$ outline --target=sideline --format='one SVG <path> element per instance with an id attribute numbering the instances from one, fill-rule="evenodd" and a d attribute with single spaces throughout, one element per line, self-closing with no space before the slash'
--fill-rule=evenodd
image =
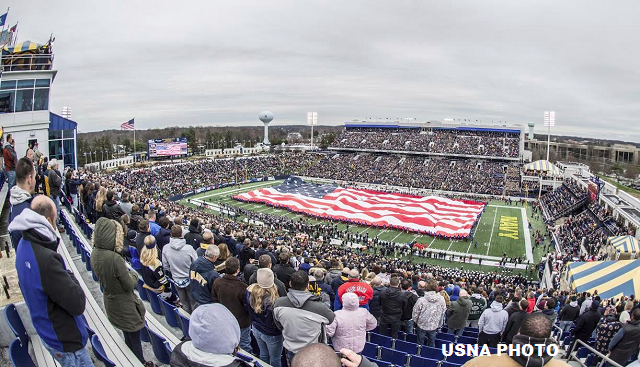
<path id="1" fill-rule="evenodd" d="M 527 215 L 526 209 L 525 208 L 521 208 L 522 215 L 521 213 L 521 215 L 523 223 L 523 227 L 525 243 L 525 249 L 527 260 L 528 260 L 532 263 L 534 263 L 532 248 L 531 237 L 528 225 L 529 225 Z"/>

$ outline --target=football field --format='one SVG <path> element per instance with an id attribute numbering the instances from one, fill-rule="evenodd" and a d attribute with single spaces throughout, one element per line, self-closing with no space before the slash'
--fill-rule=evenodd
<path id="1" fill-rule="evenodd" d="M 509 205 L 499 200 L 492 200 L 486 207 L 477 226 L 473 230 L 474 237 L 472 241 L 456 241 L 439 239 L 414 233 L 394 230 L 385 230 L 369 227 L 349 225 L 349 231 L 361 234 L 368 233 L 370 238 L 377 237 L 381 240 L 399 243 L 415 242 L 426 245 L 431 249 L 443 250 L 461 254 L 479 255 L 500 258 L 506 253 L 507 257 L 523 257 L 525 264 L 527 259 L 538 262 L 542 255 L 540 250 L 532 250 L 533 234 L 537 228 L 543 231 L 544 225 L 539 221 L 532 221 L 531 214 L 531 206 Z M 230 197 L 255 189 L 278 185 L 281 181 L 255 182 L 201 193 L 180 201 L 182 204 L 195 207 L 194 201 L 198 202 L 203 201 L 214 206 L 218 203 L 222 203 L 261 213 L 280 215 L 296 220 L 304 216 L 282 209 L 278 209 L 257 203 L 246 203 L 234 200 Z M 320 223 L 321 221 L 309 217 L 311 223 Z M 346 229 L 346 224 L 338 224 L 341 230 Z M 212 213 L 217 213 L 216 209 L 211 209 Z M 531 221 L 532 228 L 527 227 Z M 241 215 L 238 220 L 244 219 Z"/>

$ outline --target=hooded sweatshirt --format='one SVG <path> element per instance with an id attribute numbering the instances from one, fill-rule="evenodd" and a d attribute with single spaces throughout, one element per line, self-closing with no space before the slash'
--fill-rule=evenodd
<path id="1" fill-rule="evenodd" d="M 197 258 L 196 252 L 191 246 L 187 245 L 184 239 L 180 238 L 171 238 L 169 244 L 165 246 L 162 252 L 162 262 L 166 272 L 170 272 L 172 278 L 181 289 L 187 287 L 190 281 L 190 268 L 192 264 Z"/>
<path id="2" fill-rule="evenodd" d="M 301 349 L 306 346 L 313 343 L 326 343 L 326 334 L 325 330 L 326 326 L 333 322 L 335 317 L 334 313 L 324 304 L 319 296 L 316 296 L 307 291 L 302 291 L 290 289 L 286 297 L 281 297 L 274 303 L 274 320 L 278 329 L 282 331 L 284 342 L 284 347 L 289 351 L 296 353 Z"/>
<path id="3" fill-rule="evenodd" d="M 443 318 L 446 308 L 446 304 L 442 295 L 433 291 L 429 291 L 417 301 L 413 309 L 412 318 L 420 329 L 428 331 L 432 331 L 442 326 Z"/>
<path id="4" fill-rule="evenodd" d="M 580 309 L 577 301 L 573 301 L 568 304 L 570 305 L 565 305 L 562 309 L 559 316 L 560 317 L 560 321 L 575 321 L 579 315 Z"/>
<path id="5" fill-rule="evenodd" d="M 340 351 L 344 347 L 352 350 L 357 353 L 361 353 L 364 348 L 366 340 L 366 332 L 372 330 L 377 326 L 377 322 L 375 318 L 370 312 L 363 308 L 359 308 L 359 297 L 354 293 L 345 293 L 342 298 L 342 303 L 343 309 L 335 312 L 335 319 L 327 328 L 327 333 L 332 339 L 333 346 L 336 351 Z"/>
<path id="6" fill-rule="evenodd" d="M 62 257 L 57 253 L 58 241 L 57 233 L 44 217 L 27 208 L 9 224 L 9 231 L 18 231 L 24 233 L 16 252 L 16 270 L 23 297 L 28 308 L 32 323 L 38 334 L 46 344 L 58 351 L 65 352 L 75 352 L 84 347 L 88 339 L 88 335 L 82 317 L 85 309 L 86 297 L 76 278 L 66 270 Z"/>
<path id="7" fill-rule="evenodd" d="M 21 214 L 24 209 L 29 208 L 32 200 L 32 196 L 30 193 L 16 185 L 10 189 L 10 197 L 9 201 L 11 205 L 10 208 L 10 212 L 9 223 L 13 222 L 13 220 Z M 22 231 L 18 230 L 13 230 L 15 231 L 10 231 L 10 234 L 13 247 L 16 248 L 19 242 L 22 237 Z"/>
<path id="8" fill-rule="evenodd" d="M 468 296 L 459 296 L 457 300 L 453 302 L 450 308 L 447 312 L 448 317 L 447 322 L 448 327 L 455 329 L 455 330 L 460 329 L 465 327 L 467 320 L 471 307 L 471 302 Z"/>
<path id="9" fill-rule="evenodd" d="M 509 318 L 508 314 L 503 308 L 501 303 L 495 301 L 491 304 L 490 308 L 485 310 L 482 314 L 478 322 L 479 330 L 480 332 L 484 332 L 486 334 L 501 334 L 504 330 Z"/>

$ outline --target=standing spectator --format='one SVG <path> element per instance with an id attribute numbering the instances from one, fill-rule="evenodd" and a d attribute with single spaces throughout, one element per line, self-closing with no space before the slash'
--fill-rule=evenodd
<path id="1" fill-rule="evenodd" d="M 136 204 L 135 203 L 132 207 L 131 211 L 130 220 L 130 228 L 134 229 L 136 231 L 140 231 L 140 227 L 139 226 L 143 219 L 142 212 L 141 214 L 140 207 Z M 147 224 L 147 233 L 151 234 L 148 230 L 148 222 Z M 89 199 L 90 201 L 90 197 L 89 195 Z"/>
<path id="2" fill-rule="evenodd" d="M 240 339 L 240 331 L 237 321 L 225 307 L 219 304 L 207 304 L 197 308 L 190 317 L 189 331 L 190 339 L 175 346 L 171 354 L 170 367 L 190 367 L 217 366 L 240 367 L 249 365 L 235 357 Z"/>
<path id="3" fill-rule="evenodd" d="M 381 307 L 380 326 L 379 330 L 382 335 L 389 336 L 395 339 L 397 339 L 404 307 L 406 300 L 400 288 L 400 280 L 396 275 L 390 278 L 390 285 L 380 296 Z"/>
<path id="4" fill-rule="evenodd" d="M 501 341 L 508 344 L 512 343 L 514 337 L 518 332 L 524 319 L 528 316 L 527 310 L 529 305 L 528 300 L 524 299 L 519 302 L 519 311 L 514 313 L 510 315 L 506 326 L 501 338 Z"/>
<path id="5" fill-rule="evenodd" d="M 104 216 L 108 219 L 119 220 L 122 215 L 125 214 L 121 208 L 118 202 L 114 200 L 115 193 L 111 190 L 108 190 L 106 196 L 106 201 L 103 205 L 103 210 Z"/>
<path id="6" fill-rule="evenodd" d="M 414 323 L 412 317 L 413 309 L 416 303 L 419 298 L 416 292 L 412 288 L 412 284 L 411 280 L 407 279 L 403 279 L 401 282 L 401 287 L 403 295 L 405 298 L 405 302 L 403 310 L 403 314 L 401 318 L 401 329 L 405 332 L 410 334 L 414 334 Z"/>
<path id="7" fill-rule="evenodd" d="M 373 315 L 365 308 L 360 308 L 359 302 L 359 298 L 356 293 L 349 292 L 344 294 L 342 298 L 343 302 L 343 309 L 335 312 L 335 318 L 333 322 L 327 326 L 327 335 L 332 338 L 333 347 L 337 352 L 343 348 L 347 348 L 352 350 L 357 353 L 361 353 L 364 348 L 366 341 L 366 332 L 374 329 L 377 325 L 377 321 Z"/>
<path id="8" fill-rule="evenodd" d="M 260 256 L 258 260 L 258 265 L 259 269 L 267 268 L 272 269 L 271 257 L 265 254 Z M 278 290 L 279 296 L 283 297 L 287 295 L 286 285 L 278 279 L 274 277 L 274 282 Z M 249 285 L 257 283 L 257 272 L 249 276 Z"/>
<path id="9" fill-rule="evenodd" d="M 215 269 L 215 263 L 220 253 L 218 247 L 214 245 L 208 246 L 204 253 L 204 256 L 199 257 L 191 264 L 190 271 L 190 280 L 189 289 L 191 293 L 191 297 L 194 301 L 195 305 L 193 306 L 196 308 L 200 305 L 212 303 L 212 286 L 215 280 L 219 278 L 220 274 Z"/>
<path id="10" fill-rule="evenodd" d="M 609 345 L 613 338 L 617 333 L 620 329 L 622 325 L 616 318 L 616 314 L 614 306 L 610 306 L 606 308 L 603 318 L 598 322 L 596 329 L 596 350 L 601 353 L 606 355 L 609 351 Z"/>
<path id="11" fill-rule="evenodd" d="M 184 234 L 184 238 L 187 244 L 193 247 L 194 251 L 198 249 L 203 241 L 202 230 L 199 220 L 196 218 L 192 219 L 188 228 L 188 233 Z"/>
<path id="12" fill-rule="evenodd" d="M 18 162 L 16 168 L 16 185 L 10 189 L 10 197 L 9 199 L 10 205 L 9 223 L 13 222 L 14 219 L 21 214 L 24 209 L 28 208 L 31 204 L 33 196 L 35 192 L 36 174 L 33 164 L 28 158 L 21 158 Z M 22 231 L 17 230 L 15 231 L 10 231 L 10 235 L 13 248 L 16 248 L 22 237 Z"/>
<path id="13" fill-rule="evenodd" d="M 79 209 L 78 190 L 78 186 L 82 183 L 74 174 L 73 170 L 69 169 L 65 175 L 66 183 L 68 190 L 67 194 L 72 198 L 72 204 L 74 208 Z"/>
<path id="14" fill-rule="evenodd" d="M 417 340 L 420 345 L 425 344 L 425 336 L 427 340 L 425 345 L 434 347 L 437 330 L 442 326 L 446 306 L 444 298 L 437 292 L 438 286 L 434 279 L 430 279 L 426 281 L 426 290 L 425 295 L 418 300 L 414 307 L 413 314 L 413 319 L 417 326 Z"/>
<path id="15" fill-rule="evenodd" d="M 598 310 L 600 302 L 596 300 L 591 301 L 589 309 L 583 314 L 579 316 L 576 322 L 576 327 L 572 331 L 572 335 L 575 335 L 576 340 L 580 340 L 587 344 L 593 332 L 596 328 L 601 316 Z"/>
<path id="16" fill-rule="evenodd" d="M 457 336 L 461 336 L 467 323 L 467 319 L 471 308 L 471 302 L 468 294 L 465 289 L 460 289 L 459 296 L 455 302 L 452 302 L 451 307 L 446 312 L 448 318 L 447 320 L 448 332 L 456 335 Z"/>
<path id="17" fill-rule="evenodd" d="M 164 274 L 162 264 L 158 258 L 156 239 L 150 235 L 145 238 L 145 246 L 142 250 L 139 260 L 141 265 L 140 273 L 144 282 L 144 288 L 148 289 L 155 293 L 160 295 L 165 300 L 170 303 L 174 303 L 176 301 L 175 296 L 171 291 L 167 279 Z"/>
<path id="18" fill-rule="evenodd" d="M 56 159 L 51 159 L 49 162 L 49 170 L 48 174 L 49 190 L 50 190 L 49 195 L 54 202 L 56 206 L 57 216 L 57 220 L 56 224 L 60 232 L 64 232 L 64 228 L 60 226 L 60 197 L 61 191 L 62 179 L 60 175 L 57 170 L 58 170 L 59 165 Z M 14 178 L 15 176 L 15 167 L 14 169 Z"/>
<path id="19" fill-rule="evenodd" d="M 147 217 L 149 222 L 149 230 L 151 234 L 155 236 L 159 231 L 160 229 L 159 223 L 158 225 L 157 221 L 157 214 L 155 210 L 149 210 Z M 182 233 L 181 236 L 179 237 L 182 237 Z M 182 231 L 182 226 L 181 229 Z"/>
<path id="20" fill-rule="evenodd" d="M 341 275 L 339 277 L 333 278 L 330 284 L 333 289 L 335 294 L 337 295 L 338 294 L 338 290 L 342 285 L 348 281 L 348 275 L 349 277 L 350 270 L 347 266 L 342 269 Z"/>
<path id="21" fill-rule="evenodd" d="M 314 295 L 308 291 L 309 283 L 309 275 L 303 271 L 298 271 L 291 275 L 290 283 L 291 287 L 286 297 L 280 297 L 276 302 L 274 306 L 274 320 L 278 328 L 282 331 L 284 340 L 283 344 L 287 351 L 288 362 L 290 362 L 297 351 L 310 344 L 319 342 L 325 344 L 327 339 L 324 327 L 334 321 L 335 314 L 322 303 L 321 297 Z"/>
<path id="22" fill-rule="evenodd" d="M 182 307 L 187 313 L 191 313 L 195 307 L 195 300 L 191 298 L 189 290 L 190 276 L 190 267 L 197 257 L 195 250 L 190 245 L 189 247 L 183 239 L 179 237 L 182 235 L 182 227 L 174 225 L 171 230 L 171 239 L 168 245 L 166 245 L 162 254 L 162 262 L 165 270 L 172 278 L 176 286 L 178 294 Z"/>
<path id="23" fill-rule="evenodd" d="M 508 321 L 509 317 L 506 311 L 503 310 L 503 297 L 499 294 L 493 302 L 490 307 L 483 312 L 478 322 L 479 329 L 478 344 L 481 345 L 486 345 L 492 348 L 496 348 L 499 341 Z"/>
<path id="24" fill-rule="evenodd" d="M 145 308 L 141 300 L 134 292 L 138 282 L 138 274 L 134 271 L 129 271 L 121 254 L 123 246 L 123 237 L 122 228 L 116 221 L 101 217 L 96 223 L 92 239 L 93 243 L 93 250 L 91 258 L 91 265 L 103 289 L 103 300 L 108 319 L 114 326 L 123 332 L 126 344 L 136 356 L 141 363 L 145 364 L 141 341 L 140 332 L 145 326 Z"/>
<path id="25" fill-rule="evenodd" d="M 373 296 L 373 290 L 370 285 L 360 280 L 360 274 L 358 269 L 353 268 L 349 273 L 347 282 L 341 285 L 338 289 L 337 296 L 335 297 L 334 310 L 339 310 L 342 308 L 342 304 L 341 300 L 343 295 L 347 293 L 355 293 L 358 297 L 360 307 L 364 307 L 368 309 L 368 305 Z"/>
<path id="26" fill-rule="evenodd" d="M 295 271 L 290 262 L 290 256 L 287 252 L 282 252 L 279 256 L 279 263 L 273 267 L 273 271 L 277 278 L 284 283 L 288 290 L 289 286 L 291 276 Z"/>
<path id="27" fill-rule="evenodd" d="M 542 313 L 546 316 L 554 323 L 555 323 L 557 317 L 557 313 L 555 311 L 556 302 L 554 298 L 548 298 L 545 303 L 544 301 L 544 306 L 542 310 L 536 312 L 540 312 Z"/>
<path id="28" fill-rule="evenodd" d="M 333 280 L 341 277 L 342 273 L 342 267 L 340 266 L 340 262 L 334 259 L 330 261 L 331 268 L 329 269 L 325 278 L 325 282 L 330 285 L 332 284 Z"/>
<path id="29" fill-rule="evenodd" d="M 632 310 L 634 306 L 633 302 L 629 301 L 627 301 L 624 306 L 624 310 L 620 313 L 620 317 L 619 320 L 621 324 L 624 324 L 630 321 L 631 317 L 631 310 Z"/>
<path id="30" fill-rule="evenodd" d="M 274 322 L 273 310 L 275 302 L 279 297 L 277 288 L 274 282 L 274 275 L 271 269 L 265 268 L 257 270 L 257 283 L 251 285 L 247 288 L 245 296 L 245 307 L 248 311 L 251 319 L 252 328 L 252 332 L 259 346 L 259 355 L 261 360 L 267 362 L 274 367 L 280 367 L 283 347 L 283 338 L 282 333 L 276 326 Z"/>
<path id="31" fill-rule="evenodd" d="M 635 308 L 632 313 L 630 321 L 622 325 L 621 329 L 616 334 L 609 344 L 609 349 L 611 352 L 608 357 L 620 365 L 624 365 L 634 355 L 637 357 L 640 344 L 640 308 Z"/>
<path id="32" fill-rule="evenodd" d="M 584 301 L 581 303 L 580 314 L 581 315 L 588 311 L 591 305 L 592 301 L 591 293 L 587 292 L 586 291 Z"/>
<path id="33" fill-rule="evenodd" d="M 324 283 L 324 279 L 325 275 L 323 270 L 321 269 L 316 269 L 314 272 L 313 276 L 314 276 L 317 282 L 317 284 L 321 292 L 326 294 L 329 296 L 330 304 L 332 304 L 335 299 L 335 295 L 332 288 L 328 285 L 329 284 Z"/>
<path id="34" fill-rule="evenodd" d="M 16 180 L 16 174 L 17 154 L 15 150 L 15 141 L 12 134 L 7 134 L 6 140 L 7 144 L 5 146 L 3 151 L 4 165 L 5 171 L 7 175 L 8 188 L 10 191 L 12 187 L 15 186 Z"/>
<path id="35" fill-rule="evenodd" d="M 535 293 L 532 291 L 531 290 L 528 294 L 527 300 L 529 303 L 527 310 L 528 313 L 532 313 L 535 307 L 536 301 Z"/>
<path id="36" fill-rule="evenodd" d="M 478 321 L 480 317 L 486 308 L 487 307 L 487 303 L 486 299 L 482 295 L 483 291 L 482 287 L 478 287 L 474 289 L 474 290 L 472 295 L 470 299 L 471 303 L 471 308 L 469 313 L 467 326 L 472 327 L 478 327 Z"/>
<path id="37" fill-rule="evenodd" d="M 382 286 L 381 279 L 376 275 L 371 282 L 371 286 L 373 291 L 373 296 L 369 304 L 369 309 L 371 313 L 379 322 L 381 314 L 381 296 L 386 288 Z"/>
<path id="38" fill-rule="evenodd" d="M 214 245 L 214 238 L 213 233 L 209 231 L 205 231 L 202 235 L 202 241 L 199 245 L 199 246 L 196 250 L 196 252 L 198 256 L 199 257 L 203 256 L 206 250 L 210 245 Z M 162 219 L 161 222 L 162 224 Z"/>
<path id="39" fill-rule="evenodd" d="M 55 230 L 56 215 L 54 203 L 44 195 L 34 198 L 30 208 L 25 208 L 9 225 L 10 232 L 19 231 L 23 234 L 16 251 L 16 270 L 23 297 L 28 308 L 32 323 L 47 350 L 57 362 L 64 367 L 77 365 L 82 363 L 86 366 L 93 366 L 91 359 L 85 347 L 88 337 L 82 316 L 85 309 L 86 297 L 74 274 L 66 269 L 62 257 L 56 252 L 58 244 L 58 236 Z"/>
<path id="40" fill-rule="evenodd" d="M 171 231 L 170 229 L 171 225 L 171 221 L 164 215 L 159 221 L 160 228 L 157 235 L 155 237 L 157 241 L 158 254 L 161 258 L 163 248 L 170 242 L 171 236 Z"/>
<path id="41" fill-rule="evenodd" d="M 139 255 L 144 247 L 144 241 L 147 236 L 151 235 L 149 228 L 149 222 L 146 220 L 141 220 L 137 227 L 132 227 L 138 231 L 135 241 L 135 246 Z M 130 224 L 133 224 L 133 219 L 130 219 Z M 163 262 L 164 264 L 164 259 Z"/>
<path id="42" fill-rule="evenodd" d="M 564 332 L 568 332 L 570 328 L 578 317 L 579 316 L 580 308 L 576 299 L 576 295 L 570 297 L 570 302 L 564 306 L 560 312 L 559 318 L 560 320 L 560 327 Z"/>
<path id="43" fill-rule="evenodd" d="M 245 238 L 243 242 L 243 246 L 240 252 L 239 257 L 240 263 L 242 270 L 248 264 L 252 263 L 255 257 L 255 252 L 252 248 L 251 245 L 251 241 L 249 238 Z"/>
<path id="44" fill-rule="evenodd" d="M 129 194 L 125 192 L 126 193 L 122 193 L 121 198 L 120 206 L 124 213 L 131 216 L 131 212 L 133 205 L 129 200 Z"/>
<path id="45" fill-rule="evenodd" d="M 225 261 L 225 274 L 221 277 L 215 280 L 212 287 L 212 299 L 214 303 L 220 303 L 229 309 L 238 321 L 241 331 L 240 346 L 247 352 L 252 353 L 251 340 L 251 320 L 247 311 L 244 306 L 245 293 L 247 286 L 238 278 L 239 270 L 239 261 L 235 258 L 231 257 Z"/>

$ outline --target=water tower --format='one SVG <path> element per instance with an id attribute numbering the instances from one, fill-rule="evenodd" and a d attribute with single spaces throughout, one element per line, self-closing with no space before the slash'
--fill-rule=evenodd
<path id="1" fill-rule="evenodd" d="M 534 136 L 534 129 L 535 123 L 533 122 L 529 122 L 528 125 L 528 140 L 533 140 Z"/>
<path id="2" fill-rule="evenodd" d="M 259 115 L 259 119 L 263 122 L 264 126 L 264 137 L 263 144 L 267 145 L 271 145 L 270 144 L 268 137 L 268 124 L 274 119 L 274 115 L 272 112 L 268 111 L 261 111 Z"/>

